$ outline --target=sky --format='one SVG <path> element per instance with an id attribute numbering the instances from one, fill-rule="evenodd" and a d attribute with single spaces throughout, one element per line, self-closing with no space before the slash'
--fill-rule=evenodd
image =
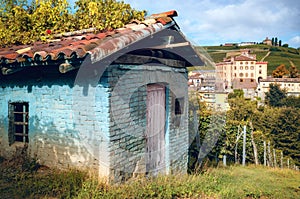
<path id="1" fill-rule="evenodd" d="M 149 0 L 124 0 L 125 3 L 129 3 L 131 7 L 140 10 L 146 10 L 148 14 L 159 13 L 171 10 L 176 10 L 179 16 L 174 18 L 184 34 L 193 44 L 202 46 L 211 45 L 218 45 L 226 43 L 253 42 L 261 42 L 267 37 L 271 38 L 276 37 L 280 40 L 282 40 L 282 44 L 288 43 L 290 47 L 300 48 L 300 5 L 299 0 L 165 0 L 161 1 Z"/>

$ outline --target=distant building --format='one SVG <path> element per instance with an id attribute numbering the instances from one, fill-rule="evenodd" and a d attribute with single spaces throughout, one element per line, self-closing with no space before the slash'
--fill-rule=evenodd
<path id="1" fill-rule="evenodd" d="M 265 93 L 269 91 L 270 84 L 277 84 L 279 85 L 281 89 L 285 89 L 287 93 L 288 96 L 300 96 L 300 78 L 269 78 L 265 79 L 261 79 L 258 86 L 257 90 L 258 92 L 258 96 L 262 98 L 263 100 L 265 97 Z"/>
<path id="2" fill-rule="evenodd" d="M 196 89 L 200 88 L 201 82 L 204 76 L 199 72 L 197 71 L 192 71 L 194 72 L 190 72 L 188 76 L 188 80 L 189 90 L 198 90 Z"/>
<path id="3" fill-rule="evenodd" d="M 250 45 L 254 45 L 257 43 L 255 42 L 242 42 L 237 45 L 239 46 L 245 46 Z"/>
<path id="4" fill-rule="evenodd" d="M 218 78 L 216 78 L 216 71 L 214 70 L 198 70 L 189 73 L 189 90 L 192 90 L 197 92 L 199 99 L 201 102 L 205 102 L 208 108 L 216 108 L 216 109 L 221 111 L 225 111 L 229 109 L 229 105 L 227 101 L 228 96 L 228 92 L 223 89 L 222 83 L 220 83 Z"/>
<path id="5" fill-rule="evenodd" d="M 258 62 L 255 54 L 250 54 L 250 51 L 247 49 L 242 49 L 240 55 L 233 56 L 229 59 L 225 58 L 223 62 L 216 63 L 216 68 L 218 75 L 222 80 L 224 85 L 224 89 L 255 89 L 261 78 L 262 79 L 267 79 L 267 66 L 268 62 Z"/>
<path id="6" fill-rule="evenodd" d="M 267 36 L 265 40 L 263 40 L 263 44 L 272 46 L 272 40 L 270 40 Z"/>

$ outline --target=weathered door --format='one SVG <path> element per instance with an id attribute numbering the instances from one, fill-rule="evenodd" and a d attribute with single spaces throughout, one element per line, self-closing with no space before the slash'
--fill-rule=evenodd
<path id="1" fill-rule="evenodd" d="M 152 84 L 147 86 L 147 115 L 146 146 L 146 172 L 149 174 L 155 175 L 160 172 L 164 172 L 165 168 L 165 121 L 166 113 L 165 108 L 166 110 L 165 103 L 165 86 L 160 84 Z"/>

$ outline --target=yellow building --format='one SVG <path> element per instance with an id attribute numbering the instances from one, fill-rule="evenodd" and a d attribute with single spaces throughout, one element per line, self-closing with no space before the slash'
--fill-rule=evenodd
<path id="1" fill-rule="evenodd" d="M 249 49 L 242 49 L 240 55 L 232 56 L 229 59 L 225 57 L 224 61 L 216 64 L 216 69 L 218 76 L 223 82 L 225 89 L 256 89 L 260 79 L 267 79 L 267 66 L 268 62 L 261 62 L 257 61 L 255 54 L 250 54 Z"/>

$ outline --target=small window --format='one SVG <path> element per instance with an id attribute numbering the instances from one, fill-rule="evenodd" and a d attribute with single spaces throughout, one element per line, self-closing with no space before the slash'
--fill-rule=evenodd
<path id="1" fill-rule="evenodd" d="M 239 76 L 242 77 L 243 77 L 243 73 L 240 73 Z"/>
<path id="2" fill-rule="evenodd" d="M 254 79 L 251 79 L 251 82 L 254 82 Z"/>
<path id="3" fill-rule="evenodd" d="M 179 115 L 183 114 L 183 108 L 184 102 L 184 98 L 183 97 L 181 98 L 176 98 L 175 101 L 175 115 Z"/>
<path id="4" fill-rule="evenodd" d="M 254 66 L 251 66 L 250 69 L 253 70 L 254 70 Z"/>
<path id="5" fill-rule="evenodd" d="M 248 73 L 245 73 L 245 77 L 248 77 Z"/>
<path id="6" fill-rule="evenodd" d="M 9 103 L 9 143 L 10 145 L 14 143 L 15 142 L 22 142 L 26 143 L 29 142 L 28 133 L 29 112 L 29 106 L 28 102 L 11 102 L 13 103 Z"/>
<path id="7" fill-rule="evenodd" d="M 243 62 L 240 62 L 240 64 L 243 64 Z"/>
<path id="8" fill-rule="evenodd" d="M 243 70 L 243 66 L 242 67 L 241 65 L 240 70 Z"/>
<path id="9" fill-rule="evenodd" d="M 259 74 L 262 74 L 262 72 L 263 71 L 259 70 Z"/>
<path id="10" fill-rule="evenodd" d="M 234 70 L 237 70 L 237 67 L 235 65 Z"/>
<path id="11" fill-rule="evenodd" d="M 243 79 L 240 79 L 240 82 L 243 82 Z"/>
<path id="12" fill-rule="evenodd" d="M 246 65 L 245 70 L 248 70 L 248 66 L 247 67 Z"/>
<path id="13" fill-rule="evenodd" d="M 255 74 L 251 73 L 251 77 L 254 77 L 254 75 Z"/>

